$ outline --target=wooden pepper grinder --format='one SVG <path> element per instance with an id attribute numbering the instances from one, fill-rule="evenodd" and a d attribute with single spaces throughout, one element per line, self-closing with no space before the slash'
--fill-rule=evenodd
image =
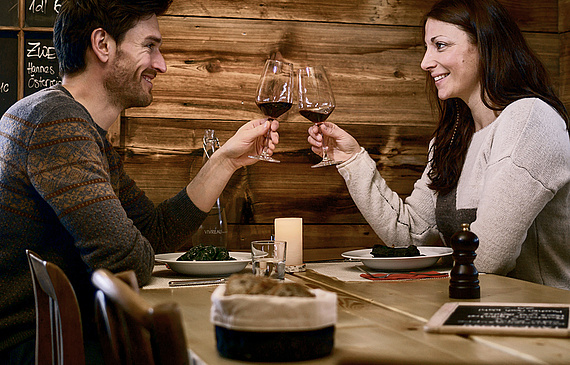
<path id="1" fill-rule="evenodd" d="M 462 223 L 462 230 L 455 233 L 451 238 L 451 245 L 453 252 L 454 265 L 450 273 L 449 297 L 457 299 L 475 299 L 480 298 L 480 289 L 478 277 L 478 272 L 473 263 L 476 256 L 475 250 L 479 247 L 479 239 L 474 233 L 470 231 L 470 224 Z"/>

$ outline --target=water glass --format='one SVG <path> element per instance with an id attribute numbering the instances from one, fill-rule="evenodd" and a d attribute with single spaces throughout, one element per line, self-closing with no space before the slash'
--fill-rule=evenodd
<path id="1" fill-rule="evenodd" d="M 284 279 L 286 254 L 286 241 L 264 240 L 259 241 L 254 241 L 251 243 L 252 261 L 252 271 L 254 275 L 268 277 L 276 279 Z"/>

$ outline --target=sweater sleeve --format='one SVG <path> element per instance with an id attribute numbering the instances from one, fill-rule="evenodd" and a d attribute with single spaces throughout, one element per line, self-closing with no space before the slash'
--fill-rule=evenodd
<path id="1" fill-rule="evenodd" d="M 386 182 L 381 176 L 377 169 L 374 161 L 363 148 L 356 156 L 338 166 L 338 171 L 344 178 L 350 194 L 357 207 L 378 236 L 388 245 L 403 246 L 414 244 L 419 245 L 432 245 L 439 241 L 439 234 L 436 227 L 435 211 L 433 195 L 428 186 L 427 168 L 415 185 L 411 195 L 404 201 L 393 191 L 388 187 Z"/>
<path id="2" fill-rule="evenodd" d="M 144 237 L 149 240 L 156 253 L 170 252 L 174 251 L 180 246 L 188 244 L 192 235 L 203 221 L 207 214 L 196 207 L 187 194 L 185 187 L 173 197 L 162 202 L 156 206 L 124 171 L 120 163 L 120 178 L 119 198 L 129 218 L 133 220 L 134 224 L 141 232 Z M 116 155 L 113 149 L 112 153 Z"/>

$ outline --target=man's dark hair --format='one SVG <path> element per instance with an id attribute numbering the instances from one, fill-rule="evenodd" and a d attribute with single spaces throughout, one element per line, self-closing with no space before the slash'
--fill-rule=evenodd
<path id="1" fill-rule="evenodd" d="M 54 25 L 53 40 L 59 63 L 60 76 L 74 74 L 85 69 L 85 54 L 90 44 L 91 33 L 98 28 L 103 28 L 118 44 L 122 41 L 126 32 L 133 27 L 139 20 L 149 18 L 154 14 L 160 16 L 168 10 L 172 0 L 64 0 Z"/>

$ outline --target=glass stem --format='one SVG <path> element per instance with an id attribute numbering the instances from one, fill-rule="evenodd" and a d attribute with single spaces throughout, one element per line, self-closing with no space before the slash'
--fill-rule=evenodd
<path id="1" fill-rule="evenodd" d="M 267 133 L 266 138 L 263 149 L 261 155 L 266 157 L 267 155 L 267 151 L 269 147 L 269 144 L 271 136 L 271 125 Z M 273 119 L 269 118 L 270 123 Z"/>
<path id="2" fill-rule="evenodd" d="M 328 143 L 328 137 L 326 137 L 321 131 L 322 140 L 323 146 L 322 144 L 322 149 L 323 153 L 322 158 L 323 161 L 327 161 L 329 160 L 328 153 L 328 148 L 329 150 Z M 320 130 L 320 125 L 319 128 Z"/>

